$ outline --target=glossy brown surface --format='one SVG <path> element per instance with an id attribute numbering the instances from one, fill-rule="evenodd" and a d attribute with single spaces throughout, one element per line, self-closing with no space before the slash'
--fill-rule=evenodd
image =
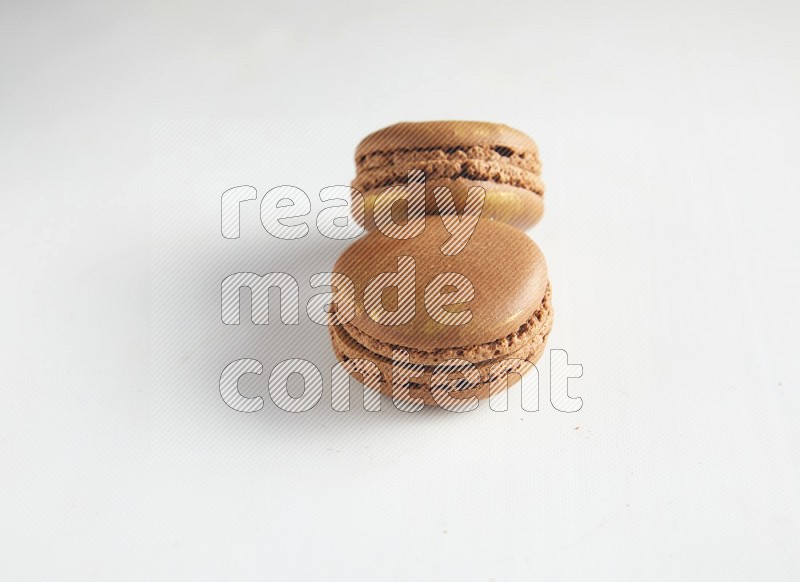
<path id="1" fill-rule="evenodd" d="M 450 120 L 452 121 L 404 122 L 392 125 L 372 133 L 361 141 L 356 150 L 357 163 L 362 157 L 378 152 L 400 149 L 429 148 L 452 148 L 476 145 L 492 147 L 496 146 L 509 148 L 519 152 L 526 151 L 536 155 L 538 151 L 536 143 L 528 136 L 522 132 L 502 124 L 483 122 Z"/>
<path id="2" fill-rule="evenodd" d="M 452 359 L 462 359 L 480 365 L 490 364 L 494 360 L 510 357 L 522 350 L 535 348 L 550 332 L 553 320 L 552 293 L 548 285 L 543 301 L 530 317 L 516 332 L 487 343 L 436 349 L 428 351 L 407 347 L 403 348 L 408 355 L 408 363 L 419 364 L 428 367 L 435 366 Z M 362 332 L 351 324 L 347 323 L 335 326 L 373 355 L 391 360 L 396 346 L 383 342 Z"/>
<path id="3" fill-rule="evenodd" d="M 356 287 L 356 317 L 350 323 L 362 332 L 385 343 L 424 350 L 431 350 L 488 343 L 518 331 L 541 304 L 548 284 L 546 261 L 537 245 L 522 232 L 504 223 L 481 219 L 465 249 L 453 256 L 445 256 L 440 248 L 450 236 L 439 217 L 428 216 L 423 234 L 410 240 L 395 240 L 374 229 L 349 247 L 337 261 L 334 270 L 351 278 Z M 402 325 L 385 325 L 375 322 L 365 310 L 363 298 L 364 289 L 371 278 L 383 272 L 397 271 L 400 256 L 414 257 L 416 274 L 414 318 Z M 462 305 L 472 311 L 472 320 L 462 326 L 443 325 L 430 317 L 424 303 L 425 288 L 431 279 L 443 272 L 458 272 L 470 280 L 475 290 L 475 298 Z"/>

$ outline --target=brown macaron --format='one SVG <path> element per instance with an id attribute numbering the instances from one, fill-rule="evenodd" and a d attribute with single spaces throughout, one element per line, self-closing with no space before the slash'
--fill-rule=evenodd
<path id="1" fill-rule="evenodd" d="M 434 215 L 442 212 L 433 194 L 435 187 L 446 186 L 451 190 L 458 213 L 463 211 L 468 190 L 472 185 L 484 188 L 486 196 L 481 216 L 510 224 L 522 230 L 532 226 L 540 220 L 544 211 L 543 197 L 544 187 L 540 176 L 541 164 L 536 143 L 524 133 L 502 124 L 467 121 L 400 122 L 367 136 L 358 146 L 355 154 L 356 176 L 351 186 L 363 195 L 365 226 L 370 229 L 375 227 L 372 212 L 376 198 L 388 189 L 406 184 L 411 171 L 422 171 L 426 177 L 425 212 Z"/>
<path id="2" fill-rule="evenodd" d="M 457 254 L 445 255 L 441 248 L 452 237 L 439 217 L 429 216 L 421 235 L 405 240 L 391 238 L 374 229 L 350 246 L 337 261 L 333 271 L 348 277 L 354 284 L 354 308 L 341 309 L 344 285 L 335 289 L 334 302 L 337 315 L 349 311 L 349 317 L 330 327 L 335 352 L 341 361 L 368 360 L 377 366 L 376 388 L 390 396 L 398 396 L 398 370 L 411 374 L 403 381 L 402 392 L 429 405 L 438 404 L 436 390 L 447 392 L 452 398 L 487 397 L 514 382 L 514 374 L 527 372 L 542 354 L 552 323 L 551 294 L 545 260 L 537 245 L 521 231 L 501 222 L 479 219 L 469 240 Z M 363 383 L 365 375 L 348 370 Z M 381 291 L 381 277 L 388 285 Z"/>

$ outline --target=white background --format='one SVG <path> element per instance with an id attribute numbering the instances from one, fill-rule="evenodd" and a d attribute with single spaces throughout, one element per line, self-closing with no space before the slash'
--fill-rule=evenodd
<path id="1" fill-rule="evenodd" d="M 797 168 L 800 151 L 800 4 L 788 2 L 347 3 L 67 3 L 12 1 L 0 6 L 0 174 L 2 178 L 0 327 L 0 579 L 396 579 L 401 580 L 796 579 L 800 576 L 798 297 L 800 275 Z M 267 373 L 280 358 L 309 356 L 324 371 L 334 361 L 323 329 L 221 325 L 217 313 L 221 278 L 237 270 L 289 270 L 303 284 L 311 269 L 326 270 L 344 246 L 312 234 L 304 241 L 274 241 L 258 224 L 257 202 L 245 207 L 240 241 L 219 236 L 219 195 L 231 186 L 295 184 L 314 197 L 322 186 L 350 182 L 354 145 L 368 132 L 398 120 L 475 119 L 506 122 L 531 134 L 541 147 L 547 191 L 544 221 L 529 232 L 548 257 L 557 316 L 549 347 L 565 349 L 585 373 L 569 385 L 584 407 L 574 415 L 556 412 L 544 392 L 540 412 L 524 414 L 517 406 L 506 412 L 400 414 L 387 402 L 380 413 L 330 411 L 328 390 L 314 411 L 292 415 L 274 408 L 259 377 L 243 382 L 243 392 L 266 396 L 264 410 L 247 416 L 225 407 L 216 385 L 223 364 L 240 357 L 261 358 Z"/>

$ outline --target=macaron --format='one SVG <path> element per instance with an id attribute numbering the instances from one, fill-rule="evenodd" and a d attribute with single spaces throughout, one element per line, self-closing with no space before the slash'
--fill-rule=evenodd
<path id="1" fill-rule="evenodd" d="M 457 211 L 462 213 L 469 187 L 481 186 L 487 194 L 480 216 L 510 224 L 521 229 L 528 229 L 542 218 L 544 187 L 541 177 L 541 165 L 537 144 L 522 132 L 502 124 L 468 121 L 401 122 L 380 130 L 364 138 L 357 147 L 355 156 L 356 176 L 351 185 L 364 197 L 364 227 L 373 228 L 372 211 L 378 196 L 387 190 L 407 183 L 411 171 L 423 171 L 426 181 L 425 214 L 444 214 L 433 193 L 436 187 L 445 186 L 451 190 Z"/>
<path id="2" fill-rule="evenodd" d="M 375 387 L 388 396 L 420 399 L 427 405 L 441 404 L 442 391 L 457 399 L 475 396 L 482 400 L 514 383 L 515 375 L 529 371 L 542 354 L 552 325 L 551 293 L 545 259 L 537 245 L 519 229 L 501 222 L 479 219 L 469 240 L 458 253 L 447 255 L 442 250 L 451 235 L 439 217 L 427 217 L 424 231 L 414 238 L 398 240 L 374 229 L 348 247 L 335 264 L 334 272 L 350 278 L 354 307 L 343 309 L 346 285 L 335 286 L 333 312 L 348 315 L 330 327 L 333 348 L 340 361 L 366 360 L 378 366 L 348 371 L 363 383 L 369 370 Z M 381 281 L 394 284 L 380 292 L 380 306 L 365 291 Z"/>

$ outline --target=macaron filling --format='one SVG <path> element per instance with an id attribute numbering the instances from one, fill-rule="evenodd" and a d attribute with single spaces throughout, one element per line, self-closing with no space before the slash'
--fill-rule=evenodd
<path id="1" fill-rule="evenodd" d="M 347 334 L 368 350 L 384 357 L 391 358 L 394 349 L 399 348 L 408 352 L 410 363 L 434 366 L 451 359 L 463 359 L 475 362 L 485 361 L 506 356 L 517 351 L 530 342 L 547 333 L 552 322 L 551 289 L 549 283 L 540 305 L 533 313 L 529 319 L 514 332 L 491 342 L 472 346 L 443 348 L 432 350 L 425 350 L 386 343 L 360 330 L 350 323 L 341 325 Z"/>
<path id="2" fill-rule="evenodd" d="M 461 367 L 456 365 L 443 368 L 454 373 L 448 382 L 447 390 L 463 391 L 487 384 L 501 376 L 518 371 L 525 361 L 535 362 L 540 357 L 552 325 L 551 293 L 549 286 L 541 304 L 528 320 L 516 332 L 492 342 L 476 346 L 466 346 L 462 348 L 447 348 L 429 352 L 401 346 L 393 346 L 361 332 L 351 326 L 333 326 L 331 330 L 335 348 L 340 358 L 345 361 L 352 358 L 365 358 L 377 364 L 384 375 L 390 373 L 392 363 L 392 350 L 399 348 L 409 353 L 409 363 L 422 365 L 423 369 L 420 375 L 410 380 L 410 388 L 431 389 L 432 375 L 437 365 L 452 359 L 465 360 L 474 363 L 481 376 L 481 381 L 477 384 L 455 374 Z M 507 359 L 509 365 L 497 367 L 497 363 Z"/>
<path id="3" fill-rule="evenodd" d="M 537 154 L 529 151 L 517 151 L 505 146 L 464 146 L 445 148 L 436 147 L 430 148 L 412 148 L 387 151 L 376 151 L 369 154 L 362 155 L 357 162 L 357 170 L 366 171 L 378 169 L 388 166 L 406 165 L 431 159 L 448 160 L 452 161 L 468 159 L 508 163 L 518 167 L 538 174 L 541 170 L 541 163 Z"/>
<path id="4" fill-rule="evenodd" d="M 385 188 L 406 183 L 410 172 L 416 170 L 424 172 L 428 181 L 464 179 L 476 181 L 484 181 L 526 189 L 540 196 L 544 194 L 544 185 L 539 175 L 541 167 L 537 155 L 527 152 L 519 153 L 513 152 L 508 156 L 498 152 L 496 147 L 473 146 L 466 148 L 400 150 L 392 152 L 377 152 L 365 157 L 364 162 L 357 166 L 357 176 L 352 185 L 362 193 L 379 188 Z M 508 148 L 501 149 L 504 153 Z"/>

